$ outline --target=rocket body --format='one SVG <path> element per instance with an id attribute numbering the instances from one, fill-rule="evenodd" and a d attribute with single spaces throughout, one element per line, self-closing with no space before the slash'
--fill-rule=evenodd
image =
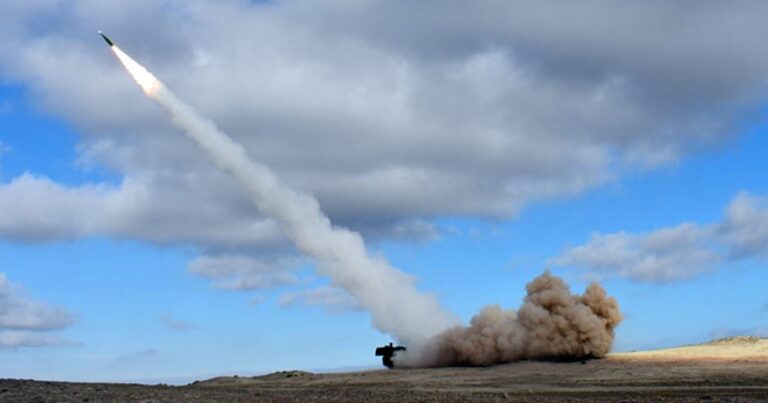
<path id="1" fill-rule="evenodd" d="M 105 35 L 102 31 L 98 31 L 99 34 L 105 41 L 110 47 L 113 47 L 114 45 L 113 41 Z"/>

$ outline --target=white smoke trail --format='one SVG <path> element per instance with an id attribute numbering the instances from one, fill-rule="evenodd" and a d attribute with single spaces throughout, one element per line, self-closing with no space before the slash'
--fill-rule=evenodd
<path id="1" fill-rule="evenodd" d="M 114 45 L 111 49 L 148 96 L 157 101 L 171 116 L 174 122 L 203 149 L 219 168 L 232 174 L 247 190 L 260 211 L 277 221 L 299 250 L 317 260 L 319 272 L 330 277 L 336 285 L 341 287 L 357 299 L 362 307 L 371 313 L 373 325 L 382 332 L 389 333 L 399 341 L 408 344 L 421 344 L 428 338 L 455 325 L 458 321 L 452 314 L 443 309 L 433 296 L 421 293 L 414 287 L 412 278 L 392 267 L 384 260 L 370 257 L 360 234 L 334 226 L 322 212 L 316 199 L 309 194 L 297 191 L 282 183 L 269 168 L 250 159 L 243 147 L 217 128 L 212 122 L 199 116 L 192 107 L 182 102 L 153 75 Z"/>

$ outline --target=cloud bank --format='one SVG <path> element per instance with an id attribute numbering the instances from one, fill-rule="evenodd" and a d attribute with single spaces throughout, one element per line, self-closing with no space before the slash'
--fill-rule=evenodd
<path id="1" fill-rule="evenodd" d="M 63 309 L 50 306 L 43 302 L 27 296 L 16 286 L 9 282 L 4 274 L 0 272 L 0 348 L 37 347 L 63 344 L 64 340 L 58 336 L 49 332 L 63 329 L 73 324 L 74 318 L 70 313 Z"/>
<path id="2" fill-rule="evenodd" d="M 688 223 L 643 234 L 630 234 L 623 232 L 611 234 L 594 234 L 587 244 L 567 249 L 551 261 L 555 265 L 581 267 L 591 275 L 598 278 L 611 277 L 625 277 L 636 281 L 661 283 L 665 282 L 690 279 L 714 269 L 718 263 L 751 258 L 764 258 L 768 253 L 768 197 L 751 195 L 743 192 L 735 196 L 725 209 L 724 216 L 720 222 L 704 225 Z"/>
<path id="3" fill-rule="evenodd" d="M 768 28 L 759 17 L 768 13 L 768 4 L 750 0 L 734 6 L 707 0 L 692 8 L 659 0 L 617 5 L 601 1 L 542 3 L 538 2 L 384 1 L 363 2 L 290 0 L 273 2 L 159 0 L 155 1 L 38 0 L 0 3 L 0 78 L 23 84 L 35 106 L 72 124 L 81 136 L 78 148 L 79 164 L 113 172 L 119 183 L 63 184 L 32 173 L 0 182 L 4 215 L 0 216 L 0 238 L 13 242 L 45 242 L 95 236 L 122 237 L 166 245 L 191 245 L 205 257 L 237 256 L 247 259 L 265 255 L 272 261 L 295 257 L 296 252 L 269 219 L 257 213 L 229 178 L 215 171 L 133 87 L 93 31 L 99 26 L 149 66 L 185 99 L 235 137 L 253 157 L 271 167 L 292 186 L 314 194 L 333 222 L 363 233 L 366 239 L 432 239 L 440 234 L 431 221 L 445 217 L 509 218 L 534 201 L 574 196 L 633 171 L 672 162 L 692 152 L 728 141 L 758 108 L 768 81 L 768 53 L 762 43 Z M 646 263 L 647 279 L 673 261 L 694 262 L 708 257 L 684 254 L 673 256 L 656 251 L 661 261 Z M 229 273 L 215 283 L 232 281 Z M 644 244 L 631 238 L 623 243 Z"/>
<path id="4" fill-rule="evenodd" d="M 290 292 L 283 295 L 279 300 L 280 306 L 290 306 L 298 304 L 309 306 L 318 306 L 323 308 L 330 313 L 339 313 L 351 310 L 357 310 L 362 308 L 357 300 L 346 292 L 338 288 L 330 286 L 324 286 L 322 287 L 306 290 L 299 292 Z"/>

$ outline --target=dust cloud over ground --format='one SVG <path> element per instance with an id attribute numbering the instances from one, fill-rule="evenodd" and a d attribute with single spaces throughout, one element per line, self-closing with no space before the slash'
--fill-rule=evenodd
<path id="1" fill-rule="evenodd" d="M 424 345 L 419 345 L 395 356 L 395 367 L 485 366 L 528 359 L 574 360 L 604 356 L 610 351 L 614 338 L 614 328 L 623 320 L 617 301 L 606 294 L 605 290 L 597 283 L 590 284 L 583 295 L 572 295 L 568 286 L 562 279 L 545 272 L 526 285 L 527 296 L 519 310 L 504 310 L 498 305 L 487 306 L 472 319 L 468 327 L 452 327 Z"/>

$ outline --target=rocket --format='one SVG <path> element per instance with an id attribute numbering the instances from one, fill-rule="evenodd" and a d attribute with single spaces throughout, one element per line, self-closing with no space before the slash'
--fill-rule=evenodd
<path id="1" fill-rule="evenodd" d="M 98 31 L 99 34 L 110 48 L 110 49 L 128 71 L 134 79 L 141 87 L 145 94 L 153 98 L 163 87 L 162 83 L 151 73 L 125 53 L 108 37 L 101 31 Z"/>
<path id="2" fill-rule="evenodd" d="M 113 48 L 114 44 L 111 39 L 106 36 L 100 29 L 98 32 L 99 34 L 111 48 L 112 46 Z"/>

